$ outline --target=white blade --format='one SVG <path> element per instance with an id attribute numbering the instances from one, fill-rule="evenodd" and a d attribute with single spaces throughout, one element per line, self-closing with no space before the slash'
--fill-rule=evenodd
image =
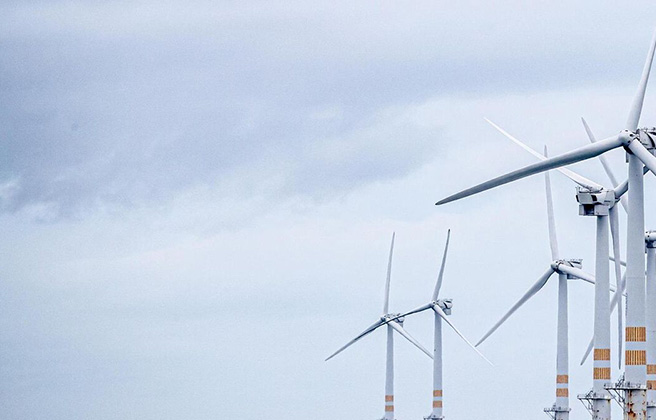
<path id="1" fill-rule="evenodd" d="M 626 129 L 634 132 L 638 126 L 643 104 L 648 80 L 656 46 L 656 32 L 655 32 L 651 43 L 646 61 L 643 70 L 639 86 L 633 101 L 627 122 Z"/>
<path id="2" fill-rule="evenodd" d="M 384 303 L 383 315 L 389 314 L 389 301 L 390 289 L 391 275 L 392 261 L 394 245 L 395 236 L 395 232 L 393 232 L 390 249 L 388 262 L 387 271 L 385 290 Z"/>
<path id="3" fill-rule="evenodd" d="M 435 312 L 457 333 L 474 351 L 488 363 L 493 366 L 492 362 L 489 361 L 470 341 L 458 330 L 448 318 L 442 309 L 436 305 L 431 306 Z"/>
<path id="4" fill-rule="evenodd" d="M 595 278 L 593 275 L 586 272 L 578 268 L 569 266 L 565 264 L 558 264 L 556 270 L 557 271 L 564 273 L 577 278 L 585 281 L 592 284 L 595 284 Z M 615 291 L 616 287 L 611 284 L 610 289 L 611 291 Z"/>
<path id="5" fill-rule="evenodd" d="M 393 321 L 399 318 L 405 317 L 413 314 L 421 312 L 428 309 L 432 307 L 432 304 L 427 304 L 410 311 L 397 316 L 391 319 L 391 321 Z"/>
<path id="6" fill-rule="evenodd" d="M 642 144 L 639 140 L 634 139 L 629 143 L 628 147 L 633 153 L 652 173 L 656 174 L 656 157 L 649 152 Z"/>
<path id="7" fill-rule="evenodd" d="M 614 188 L 619 185 L 617 179 L 611 169 L 607 159 L 604 155 L 601 155 L 598 157 L 611 183 Z M 596 139 L 585 119 L 581 118 L 585 130 L 591 143 L 595 143 Z"/>
<path id="8" fill-rule="evenodd" d="M 429 357 L 433 360 L 433 355 L 426 349 L 415 339 L 396 321 L 393 321 L 388 324 L 396 331 L 409 341 L 423 352 Z"/>
<path id="9" fill-rule="evenodd" d="M 595 279 L 593 275 L 586 272 L 578 268 L 572 267 L 568 265 L 564 264 L 558 264 L 556 270 L 563 273 L 576 277 L 580 279 L 588 282 L 595 285 Z"/>
<path id="10" fill-rule="evenodd" d="M 597 156 L 601 163 L 607 176 L 611 182 L 612 185 L 615 190 L 620 185 L 617 180 L 604 154 Z M 595 143 L 596 139 L 585 119 L 581 118 L 583 124 L 586 132 L 591 143 Z M 628 214 L 628 199 L 622 194 L 617 194 L 617 189 L 616 191 L 616 198 L 619 198 L 622 206 Z M 627 183 L 627 189 L 628 187 L 628 181 Z"/>
<path id="11" fill-rule="evenodd" d="M 626 279 L 624 274 L 621 281 L 620 290 L 616 291 L 611 302 L 611 312 L 619 305 L 621 304 L 621 297 L 624 293 L 625 288 L 626 284 Z M 585 353 L 580 363 L 582 366 L 592 350 L 594 343 L 594 336 L 590 341 Z M 619 338 L 621 342 L 621 334 Z M 620 358 L 619 358 L 621 363 L 621 356 Z"/>
<path id="12" fill-rule="evenodd" d="M 378 320 L 377 322 L 373 324 L 365 330 L 355 338 L 342 347 L 324 360 L 327 361 L 329 360 L 365 336 L 369 334 L 381 326 L 385 324 L 382 320 Z"/>
<path id="13" fill-rule="evenodd" d="M 590 341 L 585 353 L 580 363 L 580 365 L 583 365 L 587 359 L 587 358 L 591 352 L 594 346 L 594 335 L 593 337 Z"/>
<path id="14" fill-rule="evenodd" d="M 546 159 L 546 160 L 529 165 L 462 191 L 439 201 L 435 205 L 442 205 L 492 188 L 542 172 L 595 157 L 605 152 L 624 145 L 618 136 L 614 136 L 595 143 L 584 146 L 558 156 Z"/>
<path id="15" fill-rule="evenodd" d="M 603 187 L 601 185 L 578 174 L 566 168 L 555 168 L 560 172 L 582 187 L 590 189 L 599 189 Z M 485 118 L 486 121 L 506 137 L 525 150 L 537 158 L 543 161 L 546 160 L 546 152 L 544 156 L 533 149 L 513 136 L 491 121 Z"/>
<path id="16" fill-rule="evenodd" d="M 612 241 L 613 255 L 616 257 L 614 266 L 615 270 L 616 282 L 618 286 L 618 291 L 615 293 L 620 295 L 624 288 L 621 272 L 620 255 L 621 255 L 620 244 L 619 220 L 617 206 L 612 206 L 609 211 L 609 221 Z M 622 338 L 623 326 L 623 315 L 622 300 L 621 297 L 618 301 L 618 327 L 618 358 L 619 368 L 621 369 L 623 342 Z"/>
<path id="17" fill-rule="evenodd" d="M 621 260 L 619 260 L 620 265 L 624 267 L 626 267 L 626 265 L 627 265 L 625 261 Z M 617 261 L 616 260 L 614 257 L 610 256 L 609 255 L 609 260 L 613 262 Z"/>
<path id="18" fill-rule="evenodd" d="M 532 297 L 545 285 L 549 278 L 554 272 L 553 268 L 550 267 L 529 289 L 511 308 L 475 345 L 478 346 L 483 342 L 518 309 L 527 301 Z"/>
<path id="19" fill-rule="evenodd" d="M 441 288 L 447 253 L 449 245 L 450 235 L 450 228 L 447 233 L 447 237 L 445 246 L 441 265 L 437 281 L 432 298 L 433 301 L 437 300 L 438 295 Z"/>
<path id="20" fill-rule="evenodd" d="M 549 171 L 545 171 L 545 179 L 546 201 L 547 207 L 548 225 L 550 245 L 552 260 L 558 260 L 559 258 L 558 244 L 557 240 L 555 224 L 555 220 L 553 208 L 553 203 L 551 185 Z M 547 148 L 545 145 L 544 150 L 544 156 L 547 157 Z"/>

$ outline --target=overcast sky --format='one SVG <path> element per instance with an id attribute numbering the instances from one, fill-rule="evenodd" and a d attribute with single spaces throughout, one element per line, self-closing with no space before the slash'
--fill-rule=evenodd
<path id="1" fill-rule="evenodd" d="M 539 2 L 423 1 L 413 2 L 292 1 L 154 2 L 4 1 L 0 7 L 0 410 L 9 419 L 224 419 L 321 420 L 375 418 L 383 415 L 385 333 L 379 330 L 327 363 L 323 359 L 380 317 L 389 240 L 396 231 L 390 309 L 403 312 L 426 302 L 432 293 L 447 228 L 453 233 L 442 296 L 454 298 L 453 320 L 470 339 L 477 340 L 550 264 L 542 177 L 536 176 L 444 207 L 433 206 L 438 199 L 533 160 L 483 121 L 486 116 L 536 149 L 547 143 L 553 155 L 587 143 L 579 118 L 584 115 L 599 138 L 622 130 L 656 22 L 656 2 L 640 1 L 620 5 L 610 1 Z M 554 403 L 556 286 L 553 282 L 510 319 L 480 348 L 496 365 L 488 366 L 450 331 L 444 332 L 445 414 L 451 420 L 479 418 L 543 418 L 542 409 Z M 396 418 L 410 420 L 430 413 L 431 361 L 407 343 L 396 339 Z M 555 173 L 552 177 L 561 254 L 582 259 L 588 272 L 594 269 L 594 219 L 579 217 L 572 182 Z M 591 389 L 592 366 L 577 364 L 592 333 L 592 287 L 570 282 L 570 392 L 574 418 L 588 415 L 574 396 Z M 433 318 L 424 314 L 406 320 L 406 328 L 430 348 Z M 642 124 L 656 125 L 656 95 L 649 89 Z M 588 177 L 608 183 L 597 161 L 573 167 Z M 608 154 L 619 178 L 626 176 L 623 151 Z M 655 180 L 647 175 L 647 205 L 654 205 Z M 647 210 L 647 227 L 656 226 L 656 218 Z"/>

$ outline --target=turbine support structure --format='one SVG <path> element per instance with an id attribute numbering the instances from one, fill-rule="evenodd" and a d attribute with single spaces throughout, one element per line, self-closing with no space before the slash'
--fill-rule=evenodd
<path id="1" fill-rule="evenodd" d="M 623 388 L 625 393 L 624 420 L 646 420 L 647 403 L 646 386 L 646 368 L 645 281 L 644 232 L 644 196 L 643 163 L 634 153 L 627 153 L 629 166 L 628 175 L 628 188 L 629 213 L 627 231 L 627 257 L 626 280 L 627 299 L 626 312 L 625 345 L 625 371 Z"/>
<path id="2" fill-rule="evenodd" d="M 577 200 L 579 204 L 579 214 L 585 216 L 595 216 L 596 222 L 595 298 L 594 311 L 594 326 L 593 389 L 581 399 L 588 400 L 591 407 L 591 412 L 593 420 L 610 420 L 611 410 L 610 403 L 611 397 L 606 387 L 610 382 L 611 378 L 610 353 L 610 281 L 609 258 L 610 251 L 609 242 L 609 212 L 616 200 L 612 191 L 600 190 L 596 191 L 577 187 Z"/>
<path id="3" fill-rule="evenodd" d="M 547 414 L 555 420 L 568 420 L 571 409 L 569 407 L 569 400 L 568 337 L 568 278 L 567 274 L 559 273 L 558 290 L 557 350 L 556 371 L 556 400 L 553 407 L 543 409 Z"/>
<path id="4" fill-rule="evenodd" d="M 647 272 L 646 299 L 649 304 L 646 306 L 647 348 L 647 369 L 646 373 L 647 385 L 647 420 L 656 420 L 656 303 L 656 231 L 651 231 L 646 233 L 645 238 L 647 261 Z"/>
<path id="5" fill-rule="evenodd" d="M 423 418 L 426 420 L 443 420 L 443 401 L 442 354 L 442 320 L 439 314 L 435 311 L 434 316 L 434 342 L 433 365 L 433 387 L 432 410 L 431 414 Z M 450 307 L 444 312 L 448 314 L 450 313 Z"/>
<path id="6" fill-rule="evenodd" d="M 386 363 L 386 374 L 384 415 L 381 420 L 394 420 L 394 365 L 393 361 L 394 357 L 393 328 L 389 323 L 387 326 L 387 340 Z"/>

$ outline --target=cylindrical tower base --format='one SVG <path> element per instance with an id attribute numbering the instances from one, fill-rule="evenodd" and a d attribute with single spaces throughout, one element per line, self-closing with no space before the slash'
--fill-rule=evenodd
<path id="1" fill-rule="evenodd" d="M 646 420 L 646 412 L 647 408 L 646 399 L 646 389 L 628 389 L 625 394 L 624 419 L 627 420 Z"/>

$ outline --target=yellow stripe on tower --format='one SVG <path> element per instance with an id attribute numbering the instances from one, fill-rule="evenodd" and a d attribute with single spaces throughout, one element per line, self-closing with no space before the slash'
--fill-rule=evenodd
<path id="1" fill-rule="evenodd" d="M 568 388 L 557 388 L 556 391 L 556 396 L 559 397 L 567 397 L 569 396 L 568 392 Z"/>
<path id="2" fill-rule="evenodd" d="M 597 379 L 602 380 L 610 380 L 611 375 L 610 368 L 603 367 L 601 368 L 595 367 L 593 370 L 593 378 L 597 380 Z"/>
<path id="3" fill-rule="evenodd" d="M 556 383 L 568 383 L 568 375 L 557 375 Z"/>
<path id="4" fill-rule="evenodd" d="M 390 406 L 385 406 L 385 411 L 388 412 L 393 412 L 394 410 L 394 406 L 392 405 Z"/>
<path id="5" fill-rule="evenodd" d="M 656 365 L 652 364 L 648 364 L 647 367 L 647 374 L 656 374 Z"/>
<path id="6" fill-rule="evenodd" d="M 443 395 L 443 391 L 441 390 L 434 390 L 433 392 L 433 396 L 436 397 L 442 397 Z"/>
<path id="7" fill-rule="evenodd" d="M 625 350 L 625 365 L 646 365 L 646 350 Z"/>
<path id="8" fill-rule="evenodd" d="M 642 342 L 646 341 L 646 327 L 626 327 L 625 331 L 626 337 L 626 341 L 638 342 Z"/>
<path id="9" fill-rule="evenodd" d="M 443 401 L 433 401 L 433 408 L 441 408 L 443 407 L 442 402 Z"/>
<path id="10" fill-rule="evenodd" d="M 602 360 L 602 361 L 606 360 L 610 360 L 610 349 L 596 349 L 595 347 L 594 352 L 594 360 Z"/>
<path id="11" fill-rule="evenodd" d="M 385 401 L 387 402 L 394 401 L 394 396 L 392 395 L 386 395 L 385 397 Z"/>

